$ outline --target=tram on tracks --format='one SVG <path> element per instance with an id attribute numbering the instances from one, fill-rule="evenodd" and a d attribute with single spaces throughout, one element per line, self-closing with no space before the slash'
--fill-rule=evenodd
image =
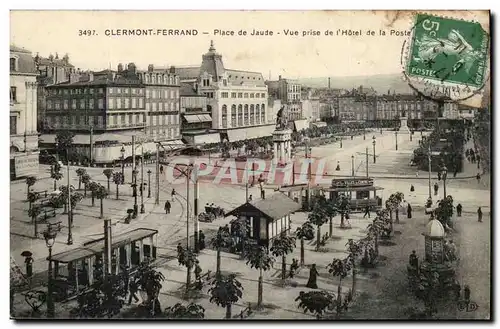
<path id="1" fill-rule="evenodd" d="M 93 284 L 103 267 L 98 265 L 103 265 L 105 249 L 105 241 L 103 237 L 86 243 L 82 246 L 53 255 L 46 260 L 52 263 L 53 275 L 52 279 L 56 301 L 62 301 L 68 299 L 89 288 Z M 158 231 L 146 228 L 138 228 L 133 230 L 118 234 L 113 235 L 111 244 L 112 254 L 112 273 L 118 275 L 122 273 L 126 267 L 129 274 L 133 274 L 140 264 L 147 260 L 152 261 L 156 260 L 157 252 L 157 237 Z"/>
<path id="2" fill-rule="evenodd" d="M 323 189 L 323 191 L 329 193 L 329 199 L 336 203 L 339 198 L 343 195 L 346 195 L 350 200 L 350 207 L 351 211 L 362 211 L 367 207 L 369 207 L 373 210 L 377 210 L 382 208 L 382 192 L 377 195 L 377 191 L 381 191 L 385 189 L 374 185 L 373 178 L 365 177 L 366 178 L 354 177 L 349 178 L 333 179 L 331 186 Z"/>

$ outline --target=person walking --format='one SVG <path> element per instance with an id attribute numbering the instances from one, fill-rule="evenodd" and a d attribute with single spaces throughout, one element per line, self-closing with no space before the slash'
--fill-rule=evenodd
<path id="1" fill-rule="evenodd" d="M 481 178 L 481 177 L 480 173 L 477 173 L 476 178 L 479 185 Z"/>
<path id="2" fill-rule="evenodd" d="M 132 299 L 134 299 L 136 304 L 139 300 L 138 296 L 137 298 L 138 287 L 137 283 L 134 278 L 133 280 L 130 280 L 129 288 L 129 292 L 128 305 L 130 305 L 132 301 Z"/>
<path id="3" fill-rule="evenodd" d="M 412 209 L 411 204 L 408 203 L 407 208 L 407 218 L 410 219 L 412 218 Z"/>
<path id="4" fill-rule="evenodd" d="M 163 165 L 160 165 L 160 174 L 163 174 L 164 170 Z"/>
<path id="5" fill-rule="evenodd" d="M 176 190 L 174 189 L 173 188 L 171 194 L 172 202 L 173 202 L 176 195 Z"/>
<path id="6" fill-rule="evenodd" d="M 456 207 L 457 212 L 457 216 L 460 217 L 461 217 L 462 213 L 462 205 L 459 203 Z"/>
<path id="7" fill-rule="evenodd" d="M 199 239 L 198 243 L 199 249 L 200 251 L 204 249 L 205 249 L 205 236 L 201 229 L 200 231 L 199 229 L 198 235 L 198 239 Z"/>
<path id="8" fill-rule="evenodd" d="M 412 184 L 410 188 L 410 192 L 414 192 L 415 190 L 415 188 L 413 184 Z"/>
<path id="9" fill-rule="evenodd" d="M 297 259 L 293 258 L 292 263 L 290 266 L 290 271 L 289 276 L 290 278 L 294 278 L 294 276 L 299 266 L 298 263 Z"/>
<path id="10" fill-rule="evenodd" d="M 365 209 L 364 215 L 363 218 L 366 218 L 367 214 L 369 219 L 370 217 L 370 206 L 366 206 Z"/>
<path id="11" fill-rule="evenodd" d="M 478 217 L 478 222 L 482 222 L 482 219 L 483 215 L 481 207 L 479 207 L 477 211 Z"/>
<path id="12" fill-rule="evenodd" d="M 260 192 L 261 194 L 261 199 L 265 199 L 265 191 L 262 187 Z"/>
<path id="13" fill-rule="evenodd" d="M 441 172 L 438 172 L 437 177 L 439 182 L 440 181 L 441 181 L 442 176 Z"/>
<path id="14" fill-rule="evenodd" d="M 319 274 L 316 268 L 316 264 L 312 264 L 310 270 L 308 282 L 307 281 L 306 287 L 314 289 L 318 289 L 317 282 L 317 277 Z"/>
<path id="15" fill-rule="evenodd" d="M 253 199 L 252 195 L 249 195 L 248 201 L 252 201 Z"/>
<path id="16" fill-rule="evenodd" d="M 171 205 L 169 201 L 167 200 L 165 203 L 164 209 L 167 215 L 168 214 L 170 213 Z"/>
<path id="17" fill-rule="evenodd" d="M 439 186 L 437 182 L 434 184 L 434 195 L 437 196 L 438 194 Z"/>

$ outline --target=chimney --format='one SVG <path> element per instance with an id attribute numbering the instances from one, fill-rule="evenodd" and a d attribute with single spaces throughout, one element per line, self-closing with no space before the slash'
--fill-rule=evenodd
<path id="1" fill-rule="evenodd" d="M 174 74 L 175 74 L 176 70 L 175 71 L 175 66 L 171 66 L 169 69 L 169 73 Z"/>
<path id="2" fill-rule="evenodd" d="M 328 89 L 331 89 L 331 79 L 329 76 L 328 81 Z"/>
<path id="3" fill-rule="evenodd" d="M 282 80 L 282 76 L 280 74 L 279 76 L 279 80 Z"/>
<path id="4" fill-rule="evenodd" d="M 128 70 L 130 74 L 135 75 L 136 71 L 136 67 L 134 63 L 129 63 L 128 66 Z"/>
<path id="5" fill-rule="evenodd" d="M 123 70 L 123 65 L 124 64 L 120 63 L 119 62 L 118 67 L 117 69 L 120 74 Z"/>
<path id="6" fill-rule="evenodd" d="M 154 68 L 153 64 L 149 64 L 148 67 L 148 71 L 151 72 L 155 69 Z"/>

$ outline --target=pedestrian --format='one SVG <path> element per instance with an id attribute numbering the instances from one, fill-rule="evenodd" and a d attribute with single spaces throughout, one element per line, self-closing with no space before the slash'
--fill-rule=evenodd
<path id="1" fill-rule="evenodd" d="M 198 243 L 199 249 L 200 251 L 204 249 L 205 249 L 205 236 L 201 229 L 200 231 L 199 229 L 198 235 L 198 239 L 199 239 Z"/>
<path id="2" fill-rule="evenodd" d="M 163 174 L 164 170 L 163 165 L 160 165 L 160 174 Z"/>
<path id="3" fill-rule="evenodd" d="M 456 207 L 457 212 L 457 216 L 460 217 L 461 217 L 462 213 L 462 205 L 459 203 Z"/>
<path id="4" fill-rule="evenodd" d="M 407 218 L 410 219 L 412 218 L 412 209 L 411 204 L 408 203 L 407 208 Z"/>
<path id="5" fill-rule="evenodd" d="M 482 222 L 482 217 L 483 215 L 481 207 L 479 207 L 477 211 L 478 217 L 478 222 Z"/>
<path id="6" fill-rule="evenodd" d="M 415 250 L 413 250 L 409 257 L 409 264 L 411 267 L 418 268 L 418 257 Z"/>
<path id="7" fill-rule="evenodd" d="M 365 209 L 364 215 L 363 218 L 366 218 L 367 214 L 369 219 L 370 217 L 370 206 L 366 206 Z"/>
<path id="8" fill-rule="evenodd" d="M 138 291 L 138 286 L 136 281 L 134 280 L 136 279 L 131 279 L 129 285 L 129 294 L 128 305 L 130 305 L 132 301 L 132 299 L 134 299 L 136 303 L 140 300 L 139 299 L 136 294 Z"/>
<path id="9" fill-rule="evenodd" d="M 299 267 L 298 262 L 294 257 L 292 260 L 292 264 L 290 266 L 290 275 L 289 273 L 290 278 L 294 278 L 294 276 L 298 268 Z"/>
<path id="10" fill-rule="evenodd" d="M 476 178 L 479 185 L 481 178 L 481 177 L 480 173 L 477 173 Z"/>
<path id="11" fill-rule="evenodd" d="M 249 195 L 248 201 L 252 201 L 253 199 L 252 195 Z"/>
<path id="12" fill-rule="evenodd" d="M 435 196 L 438 195 L 439 186 L 437 182 L 434 184 L 434 194 Z"/>
<path id="13" fill-rule="evenodd" d="M 177 248 L 178 259 L 179 265 L 182 265 L 184 262 L 184 250 L 181 244 L 182 243 L 178 243 Z"/>
<path id="14" fill-rule="evenodd" d="M 413 184 L 412 184 L 410 188 L 410 192 L 414 192 L 415 190 L 415 188 Z"/>
<path id="15" fill-rule="evenodd" d="M 458 171 L 456 168 L 453 172 L 453 177 L 456 178 Z"/>
<path id="16" fill-rule="evenodd" d="M 195 280 L 200 282 L 201 278 L 202 269 L 199 264 L 199 260 L 196 260 L 194 272 L 195 274 Z"/>
<path id="17" fill-rule="evenodd" d="M 27 277 L 30 278 L 32 277 L 33 273 L 33 259 L 31 255 L 25 258 L 26 274 Z"/>
<path id="18" fill-rule="evenodd" d="M 439 182 L 441 180 L 441 176 L 442 176 L 441 172 L 438 172 L 437 177 Z"/>
<path id="19" fill-rule="evenodd" d="M 470 287 L 467 285 L 465 285 L 463 290 L 464 292 L 464 299 L 467 304 L 470 302 L 470 293 L 471 295 Z"/>
<path id="20" fill-rule="evenodd" d="M 169 201 L 167 200 L 165 203 L 164 209 L 167 215 L 168 214 L 170 213 L 170 209 L 171 205 Z"/>
<path id="21" fill-rule="evenodd" d="M 265 190 L 263 189 L 261 189 L 261 199 L 265 199 Z"/>
<path id="22" fill-rule="evenodd" d="M 450 239 L 448 244 L 449 254 L 449 260 L 451 261 L 455 261 L 457 258 L 457 248 L 453 241 L 453 240 Z"/>
<path id="23" fill-rule="evenodd" d="M 339 161 L 337 161 L 337 165 L 335 170 L 338 171 L 342 170 L 340 169 L 340 165 Z"/>
<path id="24" fill-rule="evenodd" d="M 316 264 L 312 264 L 310 270 L 308 282 L 307 281 L 306 287 L 314 289 L 318 289 L 317 282 L 317 277 L 319 274 L 316 268 Z"/>
<path id="25" fill-rule="evenodd" d="M 176 195 L 176 193 L 175 189 L 172 189 L 171 195 L 172 201 L 173 202 Z"/>

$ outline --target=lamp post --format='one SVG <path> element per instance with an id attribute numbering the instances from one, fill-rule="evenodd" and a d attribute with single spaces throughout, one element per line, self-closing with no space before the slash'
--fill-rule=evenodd
<path id="1" fill-rule="evenodd" d="M 132 172 L 133 179 L 132 177 L 133 182 L 132 187 L 133 187 L 134 205 L 133 207 L 135 216 L 136 216 L 138 212 L 137 195 L 137 187 L 136 180 L 137 170 L 134 169 Z"/>
<path id="2" fill-rule="evenodd" d="M 363 131 L 363 140 L 366 140 L 366 129 L 364 126 Z"/>
<path id="3" fill-rule="evenodd" d="M 428 149 L 428 199 L 432 201 L 431 181 L 431 171 L 432 167 L 431 158 L 431 147 L 429 142 Z"/>
<path id="4" fill-rule="evenodd" d="M 443 186 L 444 200 L 447 196 L 446 190 L 446 186 L 447 172 L 448 174 L 447 168 L 446 166 L 443 166 L 442 171 Z"/>
<path id="5" fill-rule="evenodd" d="M 143 144 L 141 144 L 141 183 L 140 188 L 141 202 L 140 213 L 145 213 L 144 200 L 143 196 L 144 182 L 144 155 Z"/>
<path id="6" fill-rule="evenodd" d="M 373 151 L 373 162 L 375 165 L 376 161 L 376 137 L 374 136 L 372 137 Z"/>
<path id="7" fill-rule="evenodd" d="M 396 129 L 395 134 L 395 142 L 396 152 L 398 149 L 398 132 Z"/>
<path id="8" fill-rule="evenodd" d="M 48 268 L 48 282 L 47 305 L 47 318 L 54 318 L 55 314 L 54 304 L 53 297 L 53 290 L 52 279 L 53 275 L 52 262 L 52 248 L 55 242 L 56 237 L 58 232 L 60 228 L 60 223 L 55 224 L 48 224 L 46 231 L 43 232 L 43 234 L 49 253 L 47 260 L 49 261 Z M 53 228 L 56 224 L 59 229 Z"/>
<path id="9" fill-rule="evenodd" d="M 147 171 L 148 177 L 148 196 L 146 197 L 151 198 L 151 175 L 152 171 L 150 170 Z"/>
<path id="10" fill-rule="evenodd" d="M 71 190 L 72 186 L 70 184 L 70 169 L 69 160 L 66 161 L 68 161 L 67 166 L 67 188 L 68 198 L 67 202 L 68 216 L 68 232 L 67 245 L 72 245 L 73 243 L 72 230 L 73 222 L 72 213 L 71 194 Z M 69 158 L 68 155 L 67 158 Z"/>
<path id="11" fill-rule="evenodd" d="M 351 168 L 352 176 L 354 177 L 354 155 L 352 155 L 351 158 Z"/>
<path id="12" fill-rule="evenodd" d="M 125 153 L 125 149 L 123 145 L 122 146 L 120 150 L 121 154 L 121 170 L 122 176 L 124 179 L 124 165 Z"/>

